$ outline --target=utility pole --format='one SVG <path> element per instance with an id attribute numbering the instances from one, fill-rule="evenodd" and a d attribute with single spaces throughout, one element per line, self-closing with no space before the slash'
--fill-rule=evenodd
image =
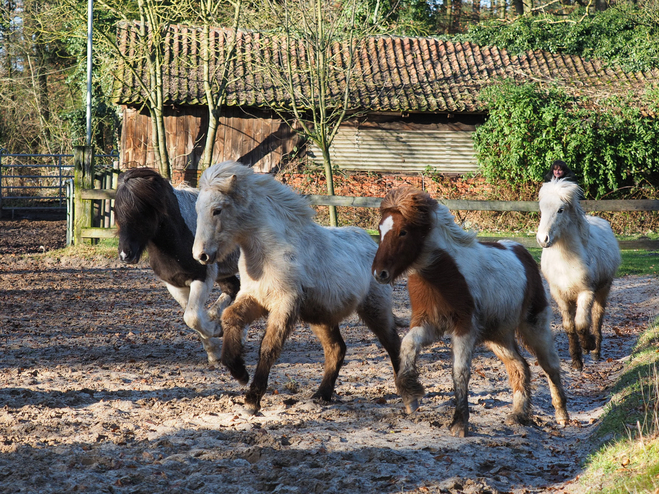
<path id="1" fill-rule="evenodd" d="M 88 0 L 88 17 L 87 40 L 87 87 L 86 110 L 86 146 L 91 146 L 91 116 L 92 94 L 92 49 L 93 27 L 93 0 Z"/>

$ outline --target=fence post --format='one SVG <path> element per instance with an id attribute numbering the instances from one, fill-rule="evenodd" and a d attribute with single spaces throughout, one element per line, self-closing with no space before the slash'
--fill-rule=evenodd
<path id="1" fill-rule="evenodd" d="M 92 227 L 92 202 L 89 200 L 82 201 L 81 189 L 92 189 L 94 184 L 94 175 L 93 148 L 90 146 L 74 146 L 74 153 L 74 245 L 82 245 L 82 227 Z"/>

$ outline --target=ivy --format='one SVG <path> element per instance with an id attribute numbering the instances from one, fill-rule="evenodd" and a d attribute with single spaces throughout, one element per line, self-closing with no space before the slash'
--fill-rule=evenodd
<path id="1" fill-rule="evenodd" d="M 472 26 L 468 32 L 455 38 L 461 41 L 469 41 L 481 45 L 495 46 L 507 50 L 510 54 L 517 55 L 530 50 L 540 50 L 579 56 L 588 59 L 597 58 L 611 65 L 616 65 L 627 71 L 647 70 L 653 68 L 659 68 L 659 9 L 653 5 L 638 5 L 630 3 L 620 3 L 602 12 L 589 12 L 578 10 L 566 16 L 559 16 L 550 13 L 541 15 L 518 17 L 512 21 L 492 20 Z"/>
<path id="2" fill-rule="evenodd" d="M 489 117 L 477 130 L 473 139 L 482 173 L 489 179 L 507 179 L 512 185 L 542 180 L 552 161 L 562 158 L 576 174 L 589 195 L 597 198 L 623 187 L 638 186 L 642 184 L 659 185 L 659 115 L 658 94 L 648 94 L 640 104 L 631 102 L 631 97 L 613 97 L 601 102 L 596 109 L 589 109 L 585 101 L 581 101 L 556 87 L 542 88 L 535 84 L 516 85 L 511 82 L 502 82 L 481 91 L 480 98 L 488 105 Z M 645 116 L 640 108 L 649 109 L 656 117 Z"/>

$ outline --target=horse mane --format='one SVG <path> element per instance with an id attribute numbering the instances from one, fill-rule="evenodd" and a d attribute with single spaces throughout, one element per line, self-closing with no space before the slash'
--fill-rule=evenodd
<path id="1" fill-rule="evenodd" d="M 115 212 L 128 220 L 139 220 L 144 211 L 153 209 L 164 215 L 168 213 L 167 202 L 173 199 L 173 189 L 170 184 L 155 171 L 147 168 L 136 168 L 127 170 L 119 176 L 118 187 L 115 199 Z"/>
<path id="2" fill-rule="evenodd" d="M 476 231 L 466 231 L 455 223 L 455 219 L 447 207 L 439 203 L 427 193 L 411 186 L 396 188 L 388 193 L 381 203 L 380 208 L 382 215 L 388 210 L 396 210 L 411 224 L 429 230 L 434 226 L 442 231 L 448 239 L 462 246 L 471 246 L 476 240 Z"/>
<path id="3" fill-rule="evenodd" d="M 578 230 L 581 239 L 584 246 L 587 246 L 590 236 L 589 226 L 579 200 L 582 196 L 582 190 L 579 185 L 570 180 L 553 178 L 550 182 L 544 183 L 539 192 L 539 201 L 551 196 L 556 197 L 562 202 L 568 204 L 572 213 L 572 218 Z"/>
<path id="4" fill-rule="evenodd" d="M 236 202 L 241 203 L 251 200 L 267 202 L 262 211 L 274 210 L 294 223 L 303 223 L 311 221 L 316 213 L 310 206 L 306 198 L 300 195 L 289 187 L 279 182 L 271 174 L 255 174 L 253 169 L 235 161 L 226 161 L 209 167 L 202 175 L 200 181 L 200 188 L 208 188 L 231 196 Z"/>

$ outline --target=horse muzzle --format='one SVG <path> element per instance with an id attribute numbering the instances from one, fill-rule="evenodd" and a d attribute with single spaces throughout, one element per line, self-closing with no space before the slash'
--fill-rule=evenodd
<path id="1" fill-rule="evenodd" d="M 204 250 L 199 251 L 201 252 L 193 252 L 193 256 L 200 264 L 204 265 L 213 264 L 216 259 L 216 252 L 208 252 Z"/>
<path id="2" fill-rule="evenodd" d="M 374 269 L 372 274 L 376 281 L 382 284 L 389 284 L 392 280 L 390 271 L 384 270 L 378 270 Z"/>
<path id="3" fill-rule="evenodd" d="M 553 244 L 552 240 L 548 234 L 537 234 L 536 236 L 536 240 L 539 246 L 543 248 L 548 248 Z"/>
<path id="4" fill-rule="evenodd" d="M 121 250 L 119 253 L 119 257 L 122 262 L 129 264 L 136 264 L 139 262 L 140 256 L 139 254 L 137 255 L 130 252 L 126 252 L 125 250 Z"/>

